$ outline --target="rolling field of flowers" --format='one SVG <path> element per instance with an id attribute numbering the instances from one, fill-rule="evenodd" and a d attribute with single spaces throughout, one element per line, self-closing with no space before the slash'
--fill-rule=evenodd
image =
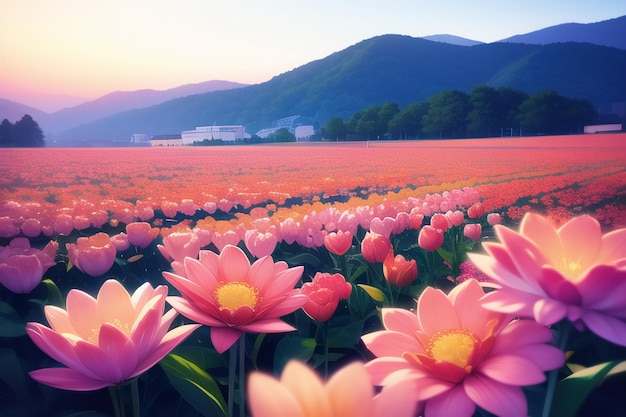
<path id="1" fill-rule="evenodd" d="M 0 359 L 0 414 L 23 416 L 162 416 L 264 416 L 352 415 L 445 416 L 449 408 L 458 416 L 610 414 L 626 406 L 622 393 L 626 383 L 626 134 L 434 141 L 323 143 L 256 146 L 72 149 L 1 149 L 0 154 Z"/>

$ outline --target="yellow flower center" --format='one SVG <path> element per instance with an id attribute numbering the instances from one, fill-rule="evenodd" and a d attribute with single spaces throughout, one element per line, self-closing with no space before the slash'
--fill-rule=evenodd
<path id="1" fill-rule="evenodd" d="M 117 318 L 112 322 L 107 322 L 113 325 L 117 328 L 123 332 L 128 336 L 130 336 L 130 327 L 129 323 L 123 322 Z M 100 327 L 90 329 L 90 334 L 86 341 L 93 344 L 98 345 L 100 329 Z"/>
<path id="2" fill-rule="evenodd" d="M 427 354 L 432 358 L 438 361 L 445 361 L 466 369 L 468 372 L 472 370 L 470 365 L 468 369 L 468 361 L 475 347 L 480 342 L 475 334 L 469 330 L 465 329 L 452 329 L 437 332 L 431 337 L 426 348 Z"/>
<path id="3" fill-rule="evenodd" d="M 231 311 L 235 311 L 242 306 L 248 306 L 253 309 L 254 309 L 258 301 L 258 289 L 246 283 L 238 282 L 228 282 L 220 284 L 215 293 L 217 301 L 221 308 L 226 308 Z"/>
<path id="4" fill-rule="evenodd" d="M 579 261 L 574 260 L 564 257 L 563 256 L 559 270 L 566 275 L 570 279 L 579 277 L 583 267 Z"/>

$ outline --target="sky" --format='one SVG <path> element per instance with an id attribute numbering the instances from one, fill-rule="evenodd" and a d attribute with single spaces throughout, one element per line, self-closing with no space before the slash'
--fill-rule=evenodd
<path id="1" fill-rule="evenodd" d="M 0 97 L 49 112 L 95 99 L 112 92 L 145 89 L 164 90 L 182 85 L 213 80 L 224 80 L 250 84 L 262 83 L 275 76 L 342 50 L 363 40 L 385 34 L 399 34 L 419 37 L 437 34 L 449 34 L 488 43 L 564 23 L 591 23 L 626 15 L 626 0 L 376 0 L 320 0 L 313 2 L 290 0 L 109 0 L 105 1 L 75 0 L 0 0 Z"/>

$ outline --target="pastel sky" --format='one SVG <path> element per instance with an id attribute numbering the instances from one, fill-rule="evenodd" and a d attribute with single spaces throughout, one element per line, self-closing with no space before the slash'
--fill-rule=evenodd
<path id="1" fill-rule="evenodd" d="M 225 80 L 252 84 L 266 81 L 275 76 L 348 47 L 365 39 L 390 33 L 419 37 L 437 34 L 450 34 L 488 43 L 562 23 L 590 23 L 626 15 L 626 1 L 622 0 L 427 0 L 320 0 L 313 2 L 290 0 L 221 0 L 111 0 L 101 1 L 79 0 L 0 0 L 0 97 L 48 111 L 94 99 L 114 91 L 130 91 L 147 88 L 162 90 L 185 84 L 214 80 Z"/>

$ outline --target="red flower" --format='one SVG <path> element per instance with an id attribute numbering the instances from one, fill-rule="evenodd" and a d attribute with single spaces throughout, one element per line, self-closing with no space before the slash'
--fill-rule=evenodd
<path id="1" fill-rule="evenodd" d="M 386 280 L 394 285 L 402 287 L 410 284 L 418 277 L 418 270 L 415 260 L 406 260 L 403 255 L 397 255 L 394 257 L 393 249 L 390 249 L 383 263 L 383 273 Z"/>
<path id="2" fill-rule="evenodd" d="M 345 281 L 344 275 L 338 274 L 320 273 L 319 271 L 314 277 L 312 282 L 304 283 L 301 289 L 303 294 L 309 296 L 309 301 L 302 307 L 306 314 L 315 320 L 322 322 L 327 321 L 334 313 L 338 305 L 340 299 L 346 299 L 350 296 L 352 289 L 351 284 Z"/>
<path id="3" fill-rule="evenodd" d="M 348 231 L 339 231 L 335 232 L 331 232 L 324 236 L 324 245 L 328 251 L 336 255 L 340 256 L 345 254 L 349 250 L 352 245 L 352 233 Z"/>
<path id="4" fill-rule="evenodd" d="M 365 260 L 370 263 L 383 262 L 391 246 L 390 240 L 379 234 L 371 232 L 367 232 L 361 244 L 361 251 Z"/>

